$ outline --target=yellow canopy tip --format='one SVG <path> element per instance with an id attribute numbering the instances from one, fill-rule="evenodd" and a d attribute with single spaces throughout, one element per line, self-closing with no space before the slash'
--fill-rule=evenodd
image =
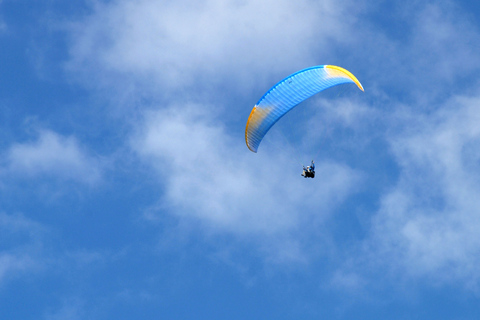
<path id="1" fill-rule="evenodd" d="M 352 80 L 358 87 L 360 90 L 364 91 L 364 89 L 362 85 L 359 81 L 352 73 L 345 69 L 344 68 L 332 65 L 326 65 L 325 67 L 329 72 L 330 75 L 335 76 L 346 76 Z"/>

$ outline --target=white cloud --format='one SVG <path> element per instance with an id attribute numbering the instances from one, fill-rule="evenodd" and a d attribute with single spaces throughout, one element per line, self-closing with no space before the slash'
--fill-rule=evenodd
<path id="1" fill-rule="evenodd" d="M 331 214 L 336 205 L 352 192 L 359 178 L 359 174 L 346 166 L 329 162 L 319 162 L 316 169 L 317 177 L 314 181 L 305 181 L 300 176 L 301 167 L 291 158 L 295 151 L 287 145 L 273 152 L 268 151 L 268 143 L 257 155 L 249 152 L 242 140 L 229 136 L 221 123 L 212 118 L 213 110 L 206 106 L 193 105 L 172 107 L 166 110 L 148 113 L 144 124 L 132 144 L 142 158 L 147 160 L 157 168 L 163 186 L 164 194 L 160 201 L 162 209 L 183 218 L 193 219 L 212 230 L 267 239 L 272 237 L 276 239 L 281 238 L 285 248 L 292 248 L 286 252 L 277 252 L 288 260 L 288 255 L 301 256 L 298 242 L 301 236 L 294 239 L 289 236 L 290 232 L 297 231 L 306 226 L 304 233 L 315 233 L 320 223 Z"/>
<path id="2" fill-rule="evenodd" d="M 193 87 L 208 88 L 211 84 L 222 85 L 227 82 L 242 89 L 251 89 L 274 72 L 280 74 L 319 63 L 318 54 L 313 51 L 317 48 L 322 47 L 322 56 L 326 57 L 333 44 L 348 41 L 352 25 L 355 20 L 355 8 L 350 1 L 287 1 L 217 0 L 164 2 L 147 0 L 129 1 L 123 0 L 98 7 L 94 14 L 74 28 L 71 67 L 78 71 L 87 68 L 88 73 L 100 70 L 107 73 L 107 78 L 122 74 L 142 81 L 142 86 L 149 87 L 163 96 L 168 96 L 173 90 Z"/>
<path id="3" fill-rule="evenodd" d="M 282 238 L 286 251 L 279 250 L 276 258 L 302 255 L 302 239 L 293 239 L 290 234 L 306 225 L 312 234 L 316 223 L 332 213 L 337 204 L 353 191 L 361 176 L 346 165 L 326 161 L 317 163 L 318 177 L 312 186 L 299 177 L 301 164 L 288 150 L 277 150 L 268 158 L 266 149 L 258 155 L 250 154 L 244 144 L 242 132 L 233 134 L 217 115 L 243 106 L 231 98 L 248 95 L 260 86 L 266 89 L 271 82 L 295 70 L 317 64 L 330 63 L 337 45 L 351 41 L 355 36 L 355 26 L 358 7 L 351 1 L 251 1 L 218 0 L 163 2 L 147 0 L 135 1 L 120 0 L 97 6 L 93 14 L 73 27 L 70 68 L 81 73 L 96 85 L 114 90 L 114 98 L 131 93 L 124 88 L 141 87 L 132 100 L 160 105 L 159 111 L 147 113 L 146 122 L 133 124 L 140 130 L 131 142 L 139 156 L 157 168 L 162 189 L 158 207 L 182 218 L 195 219 L 210 230 L 266 238 Z M 314 201 L 307 201 L 309 195 L 314 195 Z M 311 161 L 309 156 L 299 161 Z"/>
<path id="4" fill-rule="evenodd" d="M 443 281 L 461 281 L 469 286 L 477 288 L 480 280 L 480 273 L 477 267 L 480 262 L 480 200 L 480 140 L 480 112 L 478 108 L 480 98 L 463 98 L 452 98 L 444 107 L 429 115 L 410 114 L 401 120 L 407 127 L 390 137 L 391 145 L 401 169 L 399 181 L 392 191 L 383 196 L 378 214 L 373 221 L 373 232 L 369 248 L 374 256 L 390 267 L 414 277 L 423 277 Z"/>
<path id="5" fill-rule="evenodd" d="M 452 85 L 470 75 L 480 68 L 480 58 L 477 53 L 477 48 L 471 44 L 480 42 L 480 36 L 473 26 L 473 24 L 466 19 L 460 19 L 457 17 L 461 14 L 455 6 L 448 2 L 440 4 L 432 5 L 427 5 L 418 13 L 413 29 L 412 46 L 407 52 L 411 54 L 412 63 L 416 71 L 412 71 L 412 77 L 418 77 L 419 79 L 416 83 L 425 87 L 438 86 L 440 80 L 445 85 Z M 443 90 L 437 87 L 437 90 Z"/>
<path id="6" fill-rule="evenodd" d="M 33 260 L 27 255 L 21 254 L 13 254 L 0 252 L 0 284 L 8 277 L 13 274 L 31 269 L 34 264 Z"/>
<path id="7" fill-rule="evenodd" d="M 44 320 L 70 320 L 85 319 L 86 309 L 84 305 L 84 301 L 78 298 L 72 298 L 68 299 L 64 299 L 62 302 L 62 306 L 54 312 L 50 312 L 44 315 Z M 96 313 L 92 310 L 88 310 L 89 313 L 94 314 Z"/>
<path id="8" fill-rule="evenodd" d="M 43 233 L 43 227 L 19 214 L 15 215 L 9 215 L 4 213 L 0 213 L 0 242 L 2 245 L 0 252 L 0 284 L 12 277 L 20 273 L 26 272 L 30 272 L 39 268 L 40 264 L 37 258 L 41 246 L 39 241 Z"/>
<path id="9" fill-rule="evenodd" d="M 476 139 L 474 102 L 460 99 L 451 103 L 462 105 L 461 109 L 445 108 L 429 117 L 416 113 L 423 107 L 434 110 L 435 106 L 429 104 L 441 95 L 450 94 L 446 88 L 458 81 L 466 81 L 480 66 L 480 61 L 471 43 L 479 43 L 479 35 L 467 20 L 457 19 L 459 10 L 448 2 L 425 4 L 413 1 L 391 15 L 401 27 L 401 36 L 396 38 L 370 21 L 357 21 L 358 16 L 351 2 L 263 1 L 179 1 L 172 3 L 153 1 L 118 1 L 98 6 L 93 14 L 75 27 L 73 31 L 70 68 L 77 71 L 83 70 L 89 81 L 109 86 L 120 96 L 125 87 L 116 87 L 119 78 L 145 86 L 146 94 L 135 99 L 198 101 L 212 101 L 223 94 L 219 86 L 250 93 L 268 77 L 274 77 L 299 68 L 325 62 L 320 60 L 343 48 L 350 48 L 340 59 L 355 62 L 366 78 L 360 78 L 377 106 L 391 110 L 405 100 L 416 101 L 403 118 L 390 118 L 389 140 L 401 169 L 400 181 L 393 191 L 383 197 L 370 239 L 375 260 L 386 255 L 410 274 L 423 276 L 449 268 L 444 274 L 452 278 L 476 279 L 477 275 L 469 266 L 477 262 L 471 256 L 479 250 L 478 239 L 469 226 L 477 227 L 475 208 L 479 206 L 474 197 L 479 188 L 476 182 Z M 131 144 L 139 156 L 157 168 L 164 192 L 159 203 L 160 208 L 184 218 L 195 219 L 215 230 L 259 236 L 285 237 L 295 252 L 299 246 L 288 234 L 331 212 L 337 203 L 348 196 L 358 181 L 358 174 L 344 165 L 326 162 L 317 164 L 322 180 L 315 185 L 316 190 L 284 170 L 289 166 L 289 150 L 280 150 L 272 162 L 267 150 L 256 155 L 245 153 L 243 142 L 224 125 L 208 119 L 233 105 L 218 105 L 217 110 L 204 104 L 177 106 L 167 103 L 158 112 L 149 112 Z M 345 106 L 331 116 L 360 131 L 362 124 L 354 119 L 373 116 L 371 109 L 365 108 L 359 116 L 358 109 Z M 197 96 L 185 97 L 185 91 L 178 95 L 178 91 L 192 88 Z M 305 196 L 314 193 L 317 200 L 312 204 L 305 202 Z M 367 6 L 367 14 L 375 10 Z"/>
<path id="10" fill-rule="evenodd" d="M 38 140 L 30 142 L 13 144 L 6 153 L 3 174 L 7 174 L 20 177 L 53 177 L 90 184 L 98 182 L 101 176 L 101 168 L 100 163 L 97 158 L 89 155 L 85 152 L 74 137 L 65 137 L 51 131 L 43 130 L 39 132 Z"/>
<path id="11" fill-rule="evenodd" d="M 444 99 L 453 93 L 468 93 L 469 84 L 475 81 L 480 67 L 480 58 L 477 53 L 480 40 L 479 30 L 471 16 L 462 11 L 457 3 L 450 1 L 423 2 L 419 1 L 385 2 L 372 1 L 365 5 L 365 16 L 361 15 L 352 39 L 347 45 L 351 50 L 349 56 L 343 58 L 353 61 L 357 70 L 353 70 L 365 86 L 366 94 L 375 96 L 372 102 L 382 108 L 397 103 L 390 101 L 381 101 L 382 98 L 411 102 L 416 108 L 433 109 L 440 99 Z M 370 19 L 371 15 L 376 16 L 376 19 Z"/>

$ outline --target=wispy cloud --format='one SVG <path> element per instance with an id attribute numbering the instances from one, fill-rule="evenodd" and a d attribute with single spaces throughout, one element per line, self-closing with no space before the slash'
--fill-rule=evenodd
<path id="1" fill-rule="evenodd" d="M 43 319 L 48 320 L 70 320 L 85 319 L 85 308 L 84 303 L 81 299 L 77 298 L 71 298 L 63 300 L 62 305 L 59 309 L 52 312 L 48 312 Z M 89 309 L 89 314 L 94 314 L 95 312 Z"/>
<path id="2" fill-rule="evenodd" d="M 176 106 L 166 110 L 148 113 L 146 120 L 132 144 L 140 156 L 157 169 L 164 194 L 161 198 L 162 209 L 183 218 L 193 219 L 213 230 L 241 235 L 248 235 L 261 238 L 289 238 L 289 233 L 311 223 L 319 223 L 329 216 L 337 203 L 354 191 L 354 186 L 360 177 L 358 173 L 344 165 L 327 162 L 317 162 L 317 175 L 321 178 L 314 184 L 309 184 L 302 180 L 299 171 L 294 173 L 284 170 L 292 161 L 290 152 L 275 152 L 275 161 L 271 161 L 272 154 L 268 154 L 268 149 L 262 150 L 264 155 L 249 153 L 243 143 L 234 143 L 235 139 L 228 135 L 221 122 L 212 121 L 210 107 L 193 105 L 189 107 Z M 309 228 L 307 232 L 316 232 Z"/>
<path id="3" fill-rule="evenodd" d="M 85 151 L 74 137 L 66 137 L 49 130 L 40 130 L 36 140 L 23 143 L 16 143 L 11 146 L 5 154 L 5 159 L 1 174 L 17 177 L 25 178 L 50 177 L 74 181 L 89 184 L 94 184 L 100 181 L 101 175 L 101 164 L 99 160 Z"/>
<path id="4" fill-rule="evenodd" d="M 0 285 L 8 279 L 24 272 L 30 272 L 41 268 L 41 262 L 37 259 L 41 246 L 41 238 L 44 232 L 44 228 L 39 224 L 19 214 L 11 215 L 4 213 L 0 213 L 0 240 L 1 244 L 0 253 Z"/>
<path id="5" fill-rule="evenodd" d="M 0 252 L 0 285 L 6 279 L 12 275 L 31 270 L 35 266 L 35 262 L 28 254 L 16 253 L 16 254 Z"/>
<path id="6" fill-rule="evenodd" d="M 334 43 L 348 41 L 355 22 L 355 5 L 350 1 L 295 2 L 279 1 L 225 1 L 211 0 L 200 2 L 182 1 L 169 4 L 162 2 L 144 0 L 139 2 L 121 1 L 98 6 L 92 15 L 73 28 L 70 68 L 77 70 L 88 70 L 88 76 L 99 75 L 103 83 L 96 84 L 110 86 L 120 78 L 134 84 L 140 83 L 143 96 L 150 101 L 167 101 L 158 105 L 158 111 L 149 112 L 144 122 L 133 124 L 139 129 L 131 144 L 142 159 L 157 168 L 164 193 L 160 201 L 162 208 L 179 216 L 197 219 L 211 228 L 236 234 L 276 235 L 286 234 L 315 216 L 321 219 L 330 212 L 336 203 L 352 192 L 354 181 L 358 181 L 359 175 L 346 165 L 329 162 L 317 163 L 317 170 L 324 181 L 316 186 L 316 200 L 313 204 L 303 199 L 311 190 L 295 174 L 296 180 L 284 172 L 283 165 L 291 161 L 287 152 L 278 153 L 274 162 L 260 156 L 254 159 L 245 149 L 242 132 L 233 136 L 222 120 L 216 117 L 226 110 L 233 110 L 241 107 L 232 102 L 226 103 L 224 87 L 236 97 L 255 89 L 258 84 L 300 68 L 318 64 L 316 49 L 321 46 L 325 56 Z M 348 9 L 350 19 L 343 18 Z M 304 212 L 316 212 L 311 215 Z"/>
<path id="7" fill-rule="evenodd" d="M 477 266 L 480 262 L 480 236 L 477 231 L 480 227 L 480 201 L 478 197 L 480 190 L 480 168 L 479 164 L 480 130 L 478 126 L 480 115 L 478 108 L 480 101 L 478 97 L 457 97 L 450 100 L 440 109 L 432 114 L 420 116 L 409 112 L 402 120 L 405 125 L 404 130 L 392 134 L 389 138 L 395 157 L 401 168 L 401 172 L 397 185 L 388 193 L 382 197 L 380 209 L 373 221 L 373 228 L 368 247 L 370 259 L 375 256 L 382 264 L 413 277 L 431 278 L 440 281 L 461 281 L 468 286 L 478 289 L 480 278 Z"/>
<path id="8" fill-rule="evenodd" d="M 364 15 L 379 14 L 378 10 L 383 10 L 377 18 L 360 20 L 355 40 L 346 44 L 351 49 L 358 68 L 368 77 L 365 83 L 367 92 L 374 92 L 377 98 L 387 97 L 411 103 L 417 108 L 434 109 L 439 99 L 444 99 L 457 90 L 469 90 L 469 85 L 480 69 L 480 59 L 477 53 L 480 40 L 479 30 L 471 16 L 464 12 L 455 1 L 437 1 L 428 3 L 415 1 L 406 1 L 401 3 L 386 3 L 382 5 L 377 2 L 370 2 L 363 11 Z"/>
<path id="9" fill-rule="evenodd" d="M 398 181 L 388 193 L 379 195 L 380 208 L 373 219 L 373 227 L 366 236 L 369 258 L 390 261 L 412 277 L 440 276 L 441 270 L 446 277 L 476 282 L 478 276 L 472 268 L 479 245 L 473 226 L 477 226 L 475 193 L 479 188 L 474 178 L 476 166 L 475 141 L 475 99 L 459 98 L 445 102 L 445 97 L 460 90 L 480 68 L 480 60 L 473 44 L 480 43 L 479 34 L 468 19 L 457 19 L 462 11 L 448 0 L 427 5 L 413 0 L 396 7 L 390 15 L 400 27 L 394 35 L 378 21 L 360 20 L 375 12 L 376 3 L 356 9 L 350 1 L 309 3 L 233 1 L 176 2 L 172 4 L 144 0 L 139 2 L 119 1 L 97 6 L 93 14 L 73 28 L 70 69 L 85 72 L 83 76 L 96 78 L 95 85 L 108 87 L 122 96 L 125 86 L 115 86 L 119 80 L 141 87 L 142 93 L 134 101 L 145 99 L 158 107 L 156 111 L 147 111 L 134 126 L 138 130 L 131 139 L 131 145 L 143 162 L 155 167 L 161 189 L 157 209 L 182 218 L 195 220 L 212 230 L 240 235 L 283 238 L 294 253 L 301 240 L 288 236 L 333 211 L 336 205 L 351 194 L 360 180 L 358 173 L 344 164 L 325 162 L 316 164 L 323 180 L 315 187 L 316 203 L 305 202 L 305 196 L 312 193 L 311 187 L 283 172 L 290 165 L 289 150 L 276 150 L 274 163 L 266 156 L 245 154 L 241 133 L 232 131 L 223 121 L 212 122 L 223 111 L 244 108 L 233 103 L 210 104 L 233 92 L 250 93 L 286 72 L 321 63 L 318 59 L 340 55 L 338 59 L 358 66 L 370 100 L 379 113 L 344 100 L 335 112 L 327 112 L 331 120 L 362 132 L 372 121 L 358 121 L 372 117 L 383 118 L 390 128 L 373 134 L 384 135 L 392 150 L 391 159 L 400 169 Z M 351 274 L 346 278 L 338 275 L 337 280 L 354 286 L 363 282 Z M 396 171 L 388 178 L 396 179 Z"/>
<path id="10" fill-rule="evenodd" d="M 101 79 L 108 82 L 123 76 L 129 81 L 140 82 L 143 88 L 164 97 L 170 97 L 183 88 L 208 88 L 212 86 L 224 86 L 226 82 L 243 90 L 250 90 L 274 73 L 280 74 L 319 63 L 314 50 L 320 46 L 325 53 L 333 46 L 329 43 L 347 41 L 354 18 L 343 19 L 345 12 L 355 8 L 350 1 L 323 1 L 314 3 L 302 0 L 294 3 L 287 1 L 229 1 L 209 0 L 200 2 L 185 0 L 170 3 L 146 0 L 133 2 L 129 1 L 119 1 L 98 7 L 94 14 L 74 29 L 71 67 L 78 71 L 87 70 L 89 74 L 102 74 L 108 78 Z"/>

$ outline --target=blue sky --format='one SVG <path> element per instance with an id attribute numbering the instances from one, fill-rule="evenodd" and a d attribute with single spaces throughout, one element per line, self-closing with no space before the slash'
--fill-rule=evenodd
<path id="1" fill-rule="evenodd" d="M 480 6 L 472 1 L 393 1 L 179 0 L 174 2 L 147 0 L 30 1 L 2 0 L 0 6 L 0 315 L 4 319 L 478 319 L 480 315 L 480 110 L 479 75 L 480 67 Z M 364 85 L 364 94 L 353 86 L 338 87 L 309 99 L 282 119 L 266 136 L 256 155 L 248 150 L 244 141 L 245 123 L 253 105 L 275 82 L 303 68 L 325 64 L 339 65 L 351 71 Z M 301 166 L 314 158 L 317 166 L 316 179 L 301 178 Z"/>

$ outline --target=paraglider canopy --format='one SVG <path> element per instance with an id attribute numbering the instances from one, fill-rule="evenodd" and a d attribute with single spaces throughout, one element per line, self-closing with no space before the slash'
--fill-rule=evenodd
<path id="1" fill-rule="evenodd" d="M 363 87 L 354 75 L 347 70 L 337 66 L 329 65 L 322 65 L 301 70 L 287 77 L 270 88 L 260 99 L 253 108 L 247 121 L 245 132 L 245 138 L 247 146 L 251 151 L 256 153 L 260 143 L 271 127 L 283 116 L 289 111 L 301 102 L 319 92 L 336 85 L 348 83 L 354 83 L 363 91 Z"/>

